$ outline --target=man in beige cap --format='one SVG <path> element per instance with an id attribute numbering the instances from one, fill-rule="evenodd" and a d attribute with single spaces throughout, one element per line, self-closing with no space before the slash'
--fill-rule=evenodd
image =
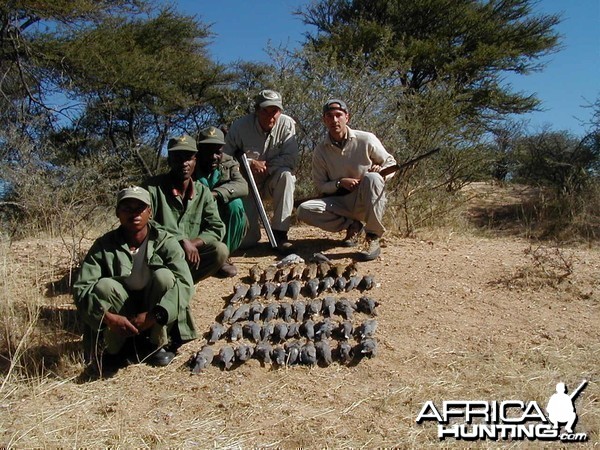
<path id="1" fill-rule="evenodd" d="M 248 221 L 243 203 L 242 198 L 248 194 L 248 185 L 241 173 L 239 163 L 231 156 L 223 153 L 223 147 L 225 143 L 223 131 L 212 126 L 201 130 L 197 143 L 198 148 L 196 170 L 194 178 L 209 188 L 218 205 L 220 216 L 226 227 L 224 242 L 227 246 L 230 254 L 238 249 L 248 229 Z M 234 277 L 237 273 L 237 269 L 229 259 L 221 268 L 217 274 L 226 277 Z"/>
<path id="2" fill-rule="evenodd" d="M 296 165 L 299 151 L 296 136 L 295 120 L 282 113 L 283 107 L 281 94 L 272 90 L 262 90 L 255 98 L 255 111 L 234 121 L 226 135 L 224 152 L 232 156 L 242 153 L 246 153 L 252 173 L 262 197 L 272 197 L 274 210 L 271 222 L 271 226 L 280 251 L 286 254 L 293 249 L 288 237 L 293 207 L 293 202 L 296 178 L 293 174 Z M 254 246 L 260 240 L 259 213 L 251 195 L 244 197 L 244 204 L 249 221 L 250 228 L 241 246 L 243 248 Z"/>
<path id="3" fill-rule="evenodd" d="M 164 230 L 158 228 L 151 222 L 150 195 L 144 188 L 132 187 L 119 191 L 117 198 L 116 214 L 120 222 L 120 226 L 95 241 L 84 260 L 73 288 L 74 301 L 84 323 L 84 343 L 87 358 L 96 363 L 102 371 L 101 361 L 120 365 L 129 359 L 140 360 L 150 354 L 146 360 L 155 365 L 164 366 L 170 363 L 175 354 L 164 349 L 170 338 L 179 342 L 196 338 L 196 332 L 188 306 L 194 291 L 193 281 L 182 250 L 177 240 Z M 104 358 L 97 358 L 99 349 L 104 351 Z"/>
<path id="4" fill-rule="evenodd" d="M 225 235 L 225 226 L 220 218 L 216 201 L 208 188 L 198 181 L 193 181 L 196 165 L 196 140 L 186 135 L 176 138 L 170 139 L 168 143 L 168 161 L 170 169 L 168 173 L 150 178 L 145 184 L 150 194 L 154 220 L 177 238 L 183 249 L 195 284 L 216 273 L 226 261 L 229 255 L 227 247 L 222 241 Z"/>

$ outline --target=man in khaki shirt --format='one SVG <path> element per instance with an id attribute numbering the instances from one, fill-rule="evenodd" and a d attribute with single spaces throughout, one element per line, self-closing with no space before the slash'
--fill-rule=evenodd
<path id="1" fill-rule="evenodd" d="M 312 169 L 313 179 L 319 191 L 326 195 L 322 198 L 311 200 L 302 203 L 297 210 L 298 219 L 327 231 L 336 232 L 347 230 L 342 245 L 349 246 L 357 245 L 362 232 L 366 232 L 366 248 L 358 256 L 365 261 L 376 259 L 380 253 L 379 239 L 385 230 L 382 222 L 386 204 L 385 187 L 385 179 L 378 173 L 383 169 L 396 164 L 394 157 L 387 152 L 377 137 L 372 133 L 351 129 L 347 124 L 350 117 L 348 107 L 344 101 L 337 99 L 331 99 L 323 106 L 323 120 L 328 132 L 327 136 L 315 149 L 313 154 Z"/>

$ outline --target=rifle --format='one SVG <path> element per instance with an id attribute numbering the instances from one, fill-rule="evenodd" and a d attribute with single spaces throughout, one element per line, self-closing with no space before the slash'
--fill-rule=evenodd
<path id="1" fill-rule="evenodd" d="M 267 215 L 257 186 L 255 181 L 247 158 L 245 153 L 241 153 L 239 158 L 246 172 L 250 186 L 259 214 L 260 219 L 263 225 L 272 248 L 277 248 L 277 243 Z"/>
<path id="2" fill-rule="evenodd" d="M 422 154 L 412 159 L 400 164 L 395 164 L 385 168 L 378 172 L 384 178 L 389 175 L 396 172 L 404 170 L 415 164 L 421 160 L 431 156 L 436 153 L 440 151 L 439 146 Z M 317 199 L 330 196 L 338 196 L 345 195 L 351 192 L 344 188 L 339 188 L 335 193 L 329 194 L 323 194 L 316 196 L 309 197 L 301 200 L 294 201 L 294 206 L 297 207 L 302 203 L 306 201 Z"/>
<path id="3" fill-rule="evenodd" d="M 570 394 L 570 399 L 573 400 L 575 399 L 587 384 L 588 382 L 588 381 L 584 379 L 580 385 Z"/>

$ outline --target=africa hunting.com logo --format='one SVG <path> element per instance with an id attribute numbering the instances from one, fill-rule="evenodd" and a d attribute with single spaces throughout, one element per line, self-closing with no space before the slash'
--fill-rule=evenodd
<path id="1" fill-rule="evenodd" d="M 437 408 L 433 401 L 426 401 L 417 417 L 416 421 L 419 425 L 426 421 L 435 421 L 438 425 L 438 438 L 442 440 L 452 438 L 459 440 L 541 440 L 545 441 L 558 440 L 565 442 L 587 442 L 587 433 L 574 433 L 574 428 L 577 418 L 574 401 L 587 385 L 587 379 L 583 381 L 569 396 L 564 383 L 558 383 L 554 394 L 550 398 L 546 408 L 547 416 L 535 401 L 524 402 L 519 400 L 497 401 L 467 401 L 463 400 L 442 402 L 442 408 Z M 561 424 L 565 426 L 561 434 Z"/>

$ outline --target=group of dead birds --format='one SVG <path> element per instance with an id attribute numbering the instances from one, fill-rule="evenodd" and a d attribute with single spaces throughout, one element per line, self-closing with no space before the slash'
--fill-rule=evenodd
<path id="1" fill-rule="evenodd" d="M 238 285 L 218 321 L 212 324 L 207 335 L 207 344 L 191 358 L 190 363 L 193 373 L 199 373 L 214 362 L 227 370 L 254 357 L 263 363 L 281 367 L 299 364 L 329 366 L 336 358 L 342 365 L 359 358 L 376 356 L 377 342 L 374 337 L 377 326 L 376 318 L 378 302 L 364 294 L 356 302 L 343 297 L 337 298 L 332 295 L 316 298 L 322 293 L 342 293 L 352 289 L 371 290 L 375 284 L 373 276 L 359 276 L 354 262 L 348 265 L 319 263 L 297 264 L 282 267 L 270 266 L 262 271 L 256 266 L 250 269 L 251 285 Z M 370 317 L 355 327 L 353 321 L 356 312 Z M 212 346 L 220 340 L 230 341 L 216 351 Z M 304 287 L 306 299 L 299 298 L 302 290 L 301 280 L 307 281 Z M 336 338 L 339 344 L 332 349 L 331 341 Z M 341 277 L 347 281 L 343 288 L 341 281 L 337 282 Z M 315 291 L 309 283 L 320 286 Z M 270 301 L 263 305 L 262 299 Z M 349 289 L 349 282 L 355 280 Z"/>

